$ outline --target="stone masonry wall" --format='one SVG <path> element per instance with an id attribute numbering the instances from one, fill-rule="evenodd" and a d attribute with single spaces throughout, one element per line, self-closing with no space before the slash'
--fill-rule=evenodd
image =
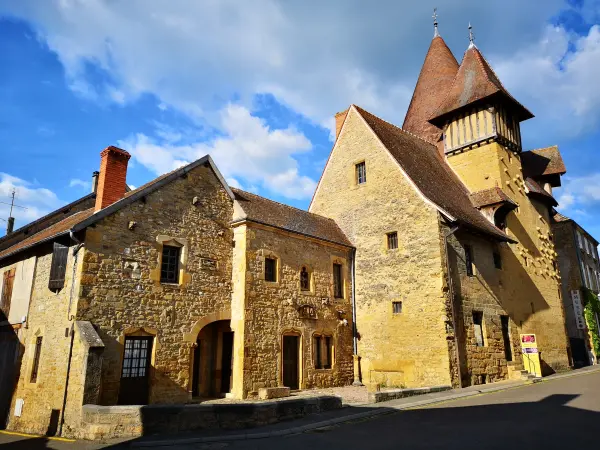
<path id="1" fill-rule="evenodd" d="M 186 177 L 177 179 L 103 220 L 86 232 L 81 292 L 77 313 L 78 320 L 89 320 L 98 328 L 98 332 L 105 345 L 102 371 L 101 404 L 114 405 L 118 400 L 124 338 L 128 333 L 146 334 L 154 336 L 150 377 L 149 403 L 166 403 L 187 402 L 191 397 L 191 375 L 192 349 L 201 327 L 216 318 L 229 318 L 231 301 L 231 265 L 233 234 L 229 225 L 232 215 L 232 201 L 210 168 L 201 166 L 188 173 Z M 160 261 L 163 242 L 183 245 L 178 284 L 160 284 Z M 191 204 L 194 197 L 199 197 L 199 204 Z M 131 222 L 136 224 L 130 229 Z"/>
<path id="2" fill-rule="evenodd" d="M 343 386 L 351 383 L 353 375 L 352 342 L 352 323 L 350 249 L 283 231 L 255 224 L 250 222 L 243 237 L 246 241 L 245 307 L 244 378 L 244 395 L 255 396 L 259 388 L 282 386 L 282 335 L 287 333 L 300 335 L 300 388 Z M 315 369 L 313 337 L 314 333 L 333 337 L 333 365 L 331 369 Z M 336 299 L 333 294 L 333 262 L 343 264 L 344 299 Z M 277 258 L 278 268 L 277 282 L 265 282 L 264 277 L 264 257 Z M 309 270 L 311 291 L 300 291 L 300 272 L 303 266 Z M 316 318 L 302 318 L 298 308 L 309 304 L 316 312 Z M 340 322 L 338 311 L 342 311 L 347 321 L 346 326 Z"/>
<path id="3" fill-rule="evenodd" d="M 363 382 L 402 387 L 419 387 L 451 384 L 448 344 L 446 298 L 444 293 L 443 266 L 438 223 L 438 214 L 435 208 L 426 202 L 404 176 L 397 164 L 357 113 L 351 109 L 333 150 L 310 208 L 311 211 L 334 219 L 356 247 L 356 289 L 357 323 Z M 366 184 L 356 184 L 355 165 L 363 161 L 366 166 Z M 387 234 L 391 232 L 398 232 L 398 249 L 387 249 Z M 402 302 L 402 313 L 393 314 L 393 302 Z"/>

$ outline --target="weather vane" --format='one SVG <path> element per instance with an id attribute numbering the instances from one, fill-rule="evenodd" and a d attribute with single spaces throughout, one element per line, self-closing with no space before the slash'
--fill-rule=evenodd
<path id="1" fill-rule="evenodd" d="M 433 16 L 432 16 L 434 20 L 434 37 L 440 36 L 439 35 L 438 29 L 437 12 L 437 8 L 434 8 Z"/>
<path id="2" fill-rule="evenodd" d="M 474 46 L 474 35 L 472 29 L 473 28 L 470 22 L 468 27 L 469 31 L 469 35 L 470 47 Z"/>

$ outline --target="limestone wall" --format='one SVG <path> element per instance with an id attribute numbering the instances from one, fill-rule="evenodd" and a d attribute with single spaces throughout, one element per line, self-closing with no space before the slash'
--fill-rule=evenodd
<path id="1" fill-rule="evenodd" d="M 15 269 L 15 274 L 10 305 L 10 309 L 8 317 L 8 323 L 13 324 L 18 324 L 22 322 L 23 317 L 26 317 L 28 313 L 36 264 L 36 256 L 31 256 L 0 268 L 0 278 L 7 270 Z M 3 285 L 0 281 L 0 298 L 2 295 Z"/>
<path id="2" fill-rule="evenodd" d="M 284 231 L 249 223 L 245 235 L 236 234 L 236 249 L 240 240 L 245 240 L 246 255 L 244 327 L 246 331 L 244 343 L 244 395 L 256 396 L 259 388 L 282 386 L 282 340 L 285 333 L 300 335 L 300 388 L 341 386 L 352 383 L 353 366 L 352 353 L 352 322 L 350 256 L 350 249 L 340 246 L 332 245 Z M 333 340 L 333 365 L 331 369 L 315 369 L 313 337 L 314 333 L 331 336 Z M 344 298 L 334 298 L 333 285 L 333 262 L 343 264 Z M 264 280 L 264 257 L 276 258 L 278 263 L 277 281 L 272 283 Z M 300 290 L 300 271 L 304 265 L 310 273 L 310 291 Z M 305 304 L 313 307 L 317 318 L 303 318 L 298 309 Z M 347 325 L 340 324 L 339 310 L 347 320 Z"/>
<path id="3" fill-rule="evenodd" d="M 443 267 L 437 210 L 420 196 L 403 174 L 397 164 L 355 111 L 351 110 L 333 150 L 310 208 L 311 212 L 321 214 L 334 219 L 356 247 L 356 289 L 357 323 L 363 382 L 374 382 L 396 387 L 418 387 L 450 384 L 450 356 L 448 351 L 446 298 L 443 291 Z M 357 185 L 354 165 L 363 161 L 366 166 L 366 183 Z M 398 249 L 387 249 L 387 232 L 398 232 Z M 393 314 L 393 302 L 402 302 L 402 313 Z"/>
<path id="4" fill-rule="evenodd" d="M 232 215 L 232 201 L 209 167 L 201 166 L 188 173 L 187 177 L 178 179 L 108 217 L 86 231 L 81 293 L 77 313 L 78 320 L 88 320 L 98 327 L 98 332 L 105 345 L 102 377 L 101 404 L 110 405 L 116 404 L 118 399 L 124 337 L 128 334 L 146 334 L 154 336 L 149 401 L 155 403 L 185 402 L 191 398 L 192 349 L 201 328 L 216 319 L 229 319 L 231 299 L 231 274 L 233 233 L 229 225 Z M 160 263 L 162 244 L 174 241 L 183 247 L 178 284 L 160 284 Z M 192 204 L 193 197 L 199 197 L 197 205 Z"/>

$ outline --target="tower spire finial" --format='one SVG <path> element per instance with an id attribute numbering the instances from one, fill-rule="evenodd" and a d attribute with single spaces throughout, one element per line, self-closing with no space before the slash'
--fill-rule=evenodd
<path id="1" fill-rule="evenodd" d="M 434 37 L 438 37 L 439 36 L 437 16 L 437 7 L 434 7 L 433 17 L 434 21 Z"/>
<path id="2" fill-rule="evenodd" d="M 473 27 L 472 26 L 470 22 L 468 27 L 469 31 L 469 42 L 470 40 L 469 48 L 473 47 L 475 46 L 474 41 Z"/>

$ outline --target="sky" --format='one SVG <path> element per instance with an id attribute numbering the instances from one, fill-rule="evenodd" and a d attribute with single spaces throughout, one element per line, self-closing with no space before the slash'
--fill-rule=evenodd
<path id="1" fill-rule="evenodd" d="M 468 44 L 468 22 L 472 23 L 476 43 L 511 94 L 537 116 L 521 125 L 525 150 L 558 144 L 568 170 L 555 194 L 563 214 L 570 216 L 600 241 L 600 0 L 505 0 L 501 1 L 459 0 L 377 0 L 369 3 L 362 0 L 255 0 L 251 2 L 236 0 L 0 0 L 0 202 L 10 202 L 11 189 L 16 188 L 18 204 L 28 209 L 15 209 L 17 228 L 90 192 L 91 173 L 99 168 L 101 150 L 112 144 L 131 152 L 127 183 L 134 187 L 210 153 L 229 184 L 301 208 L 307 208 L 333 143 L 334 114 L 354 103 L 401 127 L 421 65 L 433 35 L 432 9 L 437 6 L 440 33 L 460 62 Z M 0 203 L 0 219 L 8 218 L 8 206 Z M 6 224 L 0 220 L 0 237 Z"/>

